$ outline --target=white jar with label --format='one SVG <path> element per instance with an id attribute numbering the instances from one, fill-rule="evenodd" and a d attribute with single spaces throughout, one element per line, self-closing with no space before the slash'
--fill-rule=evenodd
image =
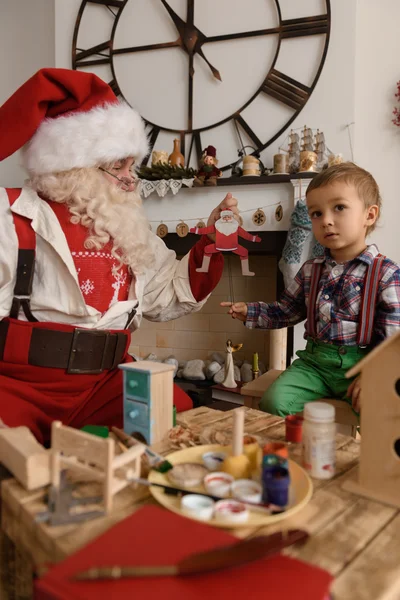
<path id="1" fill-rule="evenodd" d="M 334 476 L 335 470 L 335 437 L 336 433 L 335 414 L 335 408 L 329 404 L 322 402 L 309 402 L 304 406 L 303 439 L 303 465 L 307 472 L 313 477 L 319 479 L 328 479 Z"/>

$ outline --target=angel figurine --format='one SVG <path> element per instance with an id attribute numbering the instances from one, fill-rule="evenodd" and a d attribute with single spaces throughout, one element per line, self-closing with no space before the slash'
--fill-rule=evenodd
<path id="1" fill-rule="evenodd" d="M 225 372 L 225 378 L 222 384 L 224 387 L 231 388 L 236 388 L 237 384 L 234 377 L 234 368 L 233 353 L 241 349 L 243 345 L 242 343 L 233 345 L 231 340 L 229 338 L 226 343 L 226 347 Z"/>

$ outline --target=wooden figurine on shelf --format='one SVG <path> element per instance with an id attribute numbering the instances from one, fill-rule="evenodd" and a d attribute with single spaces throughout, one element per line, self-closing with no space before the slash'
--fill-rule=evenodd
<path id="1" fill-rule="evenodd" d="M 216 157 L 216 148 L 210 145 L 203 151 L 202 157 L 200 162 L 201 164 L 193 183 L 194 186 L 217 186 L 217 178 L 222 175 L 222 171 L 217 168 L 218 161 Z"/>
<path id="2" fill-rule="evenodd" d="M 124 401 L 124 432 L 133 435 L 148 445 L 159 442 L 173 426 L 173 385 L 174 365 L 149 361 L 137 361 L 139 362 L 126 363 L 118 366 L 123 372 L 124 380 L 123 385 Z"/>
<path id="3" fill-rule="evenodd" d="M 225 368 L 225 377 L 222 385 L 227 388 L 233 389 L 237 387 L 234 375 L 234 368 L 233 353 L 241 349 L 243 345 L 242 343 L 233 345 L 231 340 L 229 338 L 226 343 L 226 351 Z"/>
<path id="4" fill-rule="evenodd" d="M 361 435 L 361 454 L 357 480 L 348 479 L 342 486 L 347 490 L 365 497 L 400 508 L 399 480 L 400 476 L 400 331 L 380 344 L 346 374 L 347 377 L 352 377 L 361 373 L 361 385 L 362 393 L 360 417 Z"/>
<path id="5" fill-rule="evenodd" d="M 242 275 L 252 276 L 256 273 L 249 271 L 248 250 L 238 244 L 238 238 L 241 237 L 252 242 L 262 242 L 259 236 L 250 234 L 241 227 L 239 225 L 230 209 L 221 210 L 220 217 L 213 225 L 203 228 L 193 227 L 189 232 L 204 235 L 216 233 L 216 242 L 205 246 L 202 266 L 195 271 L 207 273 L 212 254 L 230 251 L 240 256 L 241 262 Z"/>

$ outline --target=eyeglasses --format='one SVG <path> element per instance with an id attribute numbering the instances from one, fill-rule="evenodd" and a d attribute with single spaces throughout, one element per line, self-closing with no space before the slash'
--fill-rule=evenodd
<path id="1" fill-rule="evenodd" d="M 132 183 L 136 185 L 137 181 L 137 179 L 132 173 L 132 179 L 131 179 L 127 177 L 119 177 L 106 169 L 102 167 L 98 167 L 99 169 L 100 170 L 104 172 L 118 180 L 123 186 L 128 187 L 133 184 Z"/>

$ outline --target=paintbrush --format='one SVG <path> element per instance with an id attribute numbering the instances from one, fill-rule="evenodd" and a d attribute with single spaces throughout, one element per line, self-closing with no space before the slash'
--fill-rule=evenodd
<path id="1" fill-rule="evenodd" d="M 129 482 L 142 484 L 149 487 L 152 486 L 162 488 L 165 494 L 176 496 L 182 496 L 190 494 L 194 494 L 204 496 L 215 501 L 226 500 L 227 498 L 217 496 L 201 492 L 179 488 L 159 483 L 155 483 L 143 478 L 130 478 Z M 254 503 L 241 500 L 237 500 L 251 509 L 261 512 L 268 512 L 268 514 L 277 514 L 285 511 L 281 508 L 273 504 Z"/>
<path id="2" fill-rule="evenodd" d="M 305 543 L 309 537 L 306 531 L 296 530 L 288 530 L 285 535 L 281 532 L 266 536 L 260 536 L 239 541 L 233 544 L 208 551 L 192 554 L 180 561 L 176 565 L 116 566 L 94 567 L 71 576 L 73 580 L 119 579 L 127 577 L 187 576 L 236 567 L 240 566 L 276 553 L 286 547 L 298 542 Z"/>
<path id="3" fill-rule="evenodd" d="M 128 447 L 132 447 L 134 446 L 141 445 L 144 449 L 150 465 L 150 467 L 159 472 L 165 473 L 174 467 L 172 464 L 162 456 L 155 452 L 146 445 L 132 437 L 127 434 L 122 430 L 113 426 L 112 431 L 120 441 Z"/>

